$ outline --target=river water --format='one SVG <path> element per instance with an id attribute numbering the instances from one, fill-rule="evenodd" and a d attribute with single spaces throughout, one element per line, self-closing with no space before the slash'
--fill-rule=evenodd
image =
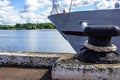
<path id="1" fill-rule="evenodd" d="M 62 53 L 64 52 L 75 53 L 75 52 L 71 46 L 69 44 L 61 35 L 57 30 L 0 30 L 0 51 L 23 51 L 28 52 L 26 51 L 33 52 L 57 52 Z"/>

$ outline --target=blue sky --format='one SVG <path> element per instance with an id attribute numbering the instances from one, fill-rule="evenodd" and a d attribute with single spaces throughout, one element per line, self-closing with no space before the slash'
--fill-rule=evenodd
<path id="1" fill-rule="evenodd" d="M 14 8 L 19 10 L 23 8 L 25 4 L 25 0 L 11 0 L 10 5 L 13 6 L 14 6 Z"/>
<path id="2" fill-rule="evenodd" d="M 50 22 L 47 17 L 47 16 L 51 14 L 50 13 L 52 9 L 52 4 L 51 0 L 0 0 L 0 24 L 2 24 L 13 25 L 17 23 L 29 23 L 27 22 L 37 23 Z M 116 2 L 120 2 L 120 0 L 73 0 L 72 9 L 72 11 L 77 11 L 75 10 L 79 11 L 78 10 L 80 11 L 85 10 L 93 10 L 97 8 L 98 9 L 109 9 L 107 8 L 111 9 L 114 8 L 114 3 Z M 70 6 L 70 0 L 58 0 L 61 1 L 60 7 L 61 5 L 61 10 L 62 12 L 63 8 L 67 10 L 65 11 L 68 11 Z"/>

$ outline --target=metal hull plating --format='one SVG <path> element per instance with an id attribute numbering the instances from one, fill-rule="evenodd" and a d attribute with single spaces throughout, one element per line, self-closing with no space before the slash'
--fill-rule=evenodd
<path id="1" fill-rule="evenodd" d="M 87 39 L 88 38 L 79 33 L 75 35 L 74 33 L 74 35 L 70 35 L 69 33 L 69 35 L 64 33 L 64 31 L 67 31 L 68 33 L 71 32 L 83 32 L 84 26 L 80 24 L 82 23 L 80 22 L 87 22 L 89 27 L 89 25 L 115 25 L 120 27 L 120 9 L 112 9 L 108 10 L 99 10 L 85 11 L 71 12 L 67 13 L 55 14 L 48 17 L 55 25 L 58 30 L 63 36 L 71 45 L 76 52 L 79 53 L 80 53 L 80 47 L 81 49 L 84 43 Z M 117 45 L 118 49 L 117 50 L 118 53 L 120 53 L 120 37 L 115 37 L 112 39 L 112 43 L 116 45 Z"/>

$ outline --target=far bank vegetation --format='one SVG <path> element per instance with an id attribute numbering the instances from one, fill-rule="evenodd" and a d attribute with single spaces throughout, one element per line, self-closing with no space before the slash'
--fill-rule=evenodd
<path id="1" fill-rule="evenodd" d="M 30 30 L 35 29 L 55 29 L 55 26 L 51 23 L 36 23 L 38 24 L 32 23 L 28 23 L 22 24 L 18 23 L 15 25 L 0 25 L 0 29 L 14 29 L 19 30 L 26 29 Z"/>

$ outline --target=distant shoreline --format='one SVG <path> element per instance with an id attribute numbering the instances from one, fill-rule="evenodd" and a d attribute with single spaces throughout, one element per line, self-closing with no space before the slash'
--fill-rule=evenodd
<path id="1" fill-rule="evenodd" d="M 1 30 L 53 30 L 57 28 L 51 29 L 47 29 L 43 28 L 45 29 L 0 29 Z"/>
<path id="2" fill-rule="evenodd" d="M 22 24 L 18 23 L 15 25 L 0 25 L 0 30 L 30 30 L 43 29 L 56 29 L 54 25 L 51 23 L 28 23 Z"/>

